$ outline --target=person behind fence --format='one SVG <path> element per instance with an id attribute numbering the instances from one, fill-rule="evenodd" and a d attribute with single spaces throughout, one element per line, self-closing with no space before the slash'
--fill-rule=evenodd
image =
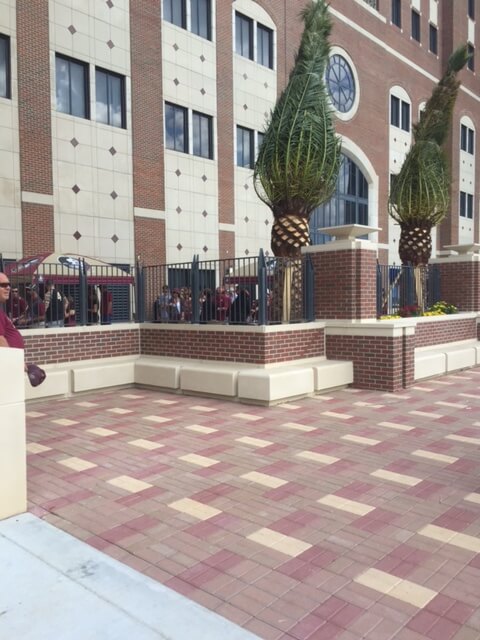
<path id="1" fill-rule="evenodd" d="M 227 317 L 230 305 L 230 298 L 226 292 L 225 287 L 218 287 L 216 290 L 215 300 L 216 312 L 216 320 L 220 322 L 225 322 Z"/>
<path id="2" fill-rule="evenodd" d="M 102 284 L 98 286 L 100 293 L 101 298 L 100 301 L 100 312 L 101 324 L 111 324 L 113 317 L 113 296 L 112 292 L 108 290 L 107 286 Z"/>
<path id="3" fill-rule="evenodd" d="M 65 306 L 64 317 L 64 326 L 76 326 L 76 315 L 75 304 L 74 300 L 72 296 L 67 296 L 67 305 Z"/>
<path id="4" fill-rule="evenodd" d="M 169 288 L 166 284 L 162 288 L 162 293 L 158 297 L 155 304 L 155 320 L 162 322 L 169 322 L 169 315 L 171 296 Z"/>
<path id="5" fill-rule="evenodd" d="M 204 289 L 200 298 L 201 304 L 201 313 L 200 322 L 205 323 L 211 321 L 215 319 L 216 312 L 215 303 L 215 298 L 211 290 L 207 288 L 208 289 Z"/>
<path id="6" fill-rule="evenodd" d="M 179 322 L 182 318 L 182 303 L 179 290 L 175 289 L 172 292 L 172 294 L 169 305 L 169 318 L 170 322 Z"/>
<path id="7" fill-rule="evenodd" d="M 45 318 L 45 305 L 34 285 L 30 285 L 26 287 L 26 294 L 28 305 L 27 315 L 28 319 L 27 326 L 33 328 L 41 327 L 44 326 Z"/>
<path id="8" fill-rule="evenodd" d="M 46 283 L 46 290 L 44 302 L 45 302 L 45 327 L 64 327 L 64 317 L 66 302 L 66 300 L 61 292 L 56 287 L 53 281 L 49 280 Z"/>
<path id="9" fill-rule="evenodd" d="M 237 296 L 233 302 L 230 307 L 229 314 L 229 319 L 230 323 L 246 323 L 250 315 L 251 308 L 250 301 L 250 296 L 249 292 L 245 289 L 239 289 Z"/>
<path id="10" fill-rule="evenodd" d="M 6 310 L 7 314 L 10 318 L 15 326 L 22 326 L 27 324 L 27 304 L 24 298 L 20 296 L 18 286 L 13 286 L 9 297 L 6 304 Z"/>
<path id="11" fill-rule="evenodd" d="M 99 301 L 95 286 L 89 286 L 87 294 L 87 324 L 98 324 L 99 320 Z"/>

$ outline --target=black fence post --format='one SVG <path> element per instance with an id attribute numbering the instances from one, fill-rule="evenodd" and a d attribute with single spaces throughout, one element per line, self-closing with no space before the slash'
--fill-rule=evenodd
<path id="1" fill-rule="evenodd" d="M 258 286 L 258 325 L 266 325 L 268 320 L 267 315 L 267 273 L 265 257 L 262 249 L 261 248 L 257 262 Z"/>
<path id="2" fill-rule="evenodd" d="M 191 267 L 191 284 L 192 306 L 192 324 L 200 324 L 200 289 L 199 256 L 194 254 Z"/>
<path id="3" fill-rule="evenodd" d="M 304 289 L 303 293 L 304 299 L 304 317 L 307 322 L 313 322 L 315 318 L 314 305 L 314 272 L 312 260 L 310 254 L 306 254 L 304 262 Z"/>
<path id="4" fill-rule="evenodd" d="M 136 322 L 141 323 L 145 322 L 145 307 L 143 273 L 143 267 L 137 261 L 135 272 L 135 280 L 136 302 Z"/>
<path id="5" fill-rule="evenodd" d="M 87 279 L 85 262 L 83 259 L 79 261 L 79 325 L 84 327 L 87 323 Z"/>
<path id="6" fill-rule="evenodd" d="M 381 265 L 377 262 L 376 279 L 376 308 L 377 318 L 380 318 L 382 314 L 382 300 L 383 294 L 382 269 Z"/>

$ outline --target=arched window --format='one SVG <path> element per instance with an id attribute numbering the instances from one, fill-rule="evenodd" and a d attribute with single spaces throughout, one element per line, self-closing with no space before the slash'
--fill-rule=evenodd
<path id="1" fill-rule="evenodd" d="M 368 182 L 359 168 L 351 159 L 342 154 L 342 161 L 335 192 L 330 201 L 323 204 L 315 209 L 310 219 L 310 235 L 312 244 L 324 244 L 331 240 L 331 236 L 317 232 L 319 228 L 351 224 L 368 225 Z"/>

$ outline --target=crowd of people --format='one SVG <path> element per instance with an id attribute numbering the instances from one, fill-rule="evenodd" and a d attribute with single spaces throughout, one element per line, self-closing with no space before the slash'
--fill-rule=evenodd
<path id="1" fill-rule="evenodd" d="M 66 295 L 53 281 L 49 280 L 38 285 L 26 284 L 21 296 L 18 285 L 12 284 L 10 288 L 10 294 L 5 303 L 5 313 L 16 328 L 71 327 L 77 325 L 77 312 L 74 298 L 70 295 Z M 112 320 L 112 293 L 103 285 L 89 286 L 87 292 L 87 324 L 110 324 Z"/>
<path id="2" fill-rule="evenodd" d="M 207 287 L 201 291 L 199 298 L 199 317 L 201 323 L 213 322 L 224 323 L 236 323 L 241 324 L 257 322 L 257 314 L 258 302 L 250 300 L 250 292 L 245 288 L 240 288 L 238 285 L 229 289 L 223 286 L 218 286 L 215 291 Z M 192 292 L 190 287 L 183 287 L 171 290 L 166 284 L 155 302 L 154 311 L 154 320 L 160 322 L 191 322 L 193 318 Z"/>

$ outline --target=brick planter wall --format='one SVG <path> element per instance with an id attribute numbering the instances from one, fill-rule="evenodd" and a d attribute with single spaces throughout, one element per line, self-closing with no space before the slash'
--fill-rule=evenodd
<path id="1" fill-rule="evenodd" d="M 477 323 L 476 318 L 455 319 L 455 315 L 447 320 L 442 319 L 435 322 L 418 322 L 416 327 L 415 338 L 415 347 L 423 347 L 432 345 L 471 339 L 477 338 Z"/>
<path id="2" fill-rule="evenodd" d="M 326 335 L 326 355 L 328 359 L 351 360 L 354 366 L 354 379 L 353 386 L 359 388 L 394 392 L 410 386 L 414 383 L 414 335 L 407 335 L 391 337 L 360 335 Z"/>
<path id="3" fill-rule="evenodd" d="M 188 326 L 168 327 L 168 324 L 149 328 L 145 325 L 141 330 L 141 353 L 147 355 L 199 359 L 257 364 L 267 364 L 285 362 L 305 358 L 319 357 L 324 355 L 324 328 L 300 330 L 262 331 L 251 328 L 244 331 L 220 326 L 212 331 L 212 327 L 195 328 Z"/>
<path id="4" fill-rule="evenodd" d="M 30 332 L 26 330 L 22 332 L 25 340 L 25 361 L 30 362 L 35 362 L 39 364 L 59 363 L 80 360 L 87 360 L 139 354 L 140 348 L 140 333 L 137 324 L 131 329 L 101 329 L 97 330 L 74 328 L 56 330 L 52 328 L 41 332 L 37 330 Z"/>
<path id="5" fill-rule="evenodd" d="M 441 291 L 442 299 L 453 304 L 461 311 L 480 311 L 480 262 L 477 256 L 468 256 L 456 257 L 452 256 L 445 259 L 431 261 L 437 265 L 440 270 Z"/>

